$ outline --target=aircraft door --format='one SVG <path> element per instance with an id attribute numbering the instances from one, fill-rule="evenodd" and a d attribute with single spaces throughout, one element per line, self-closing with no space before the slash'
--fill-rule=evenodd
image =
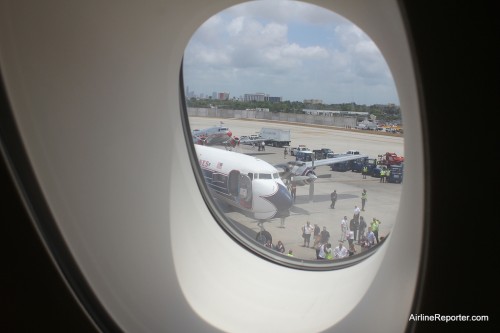
<path id="1" fill-rule="evenodd" d="M 229 173 L 228 182 L 228 188 L 229 194 L 233 197 L 234 201 L 239 203 L 242 207 L 247 208 L 251 208 L 252 204 L 252 182 L 251 178 L 247 175 L 242 174 L 237 170 L 233 170 Z"/>
<path id="2" fill-rule="evenodd" d="M 229 173 L 228 184 L 228 190 L 230 194 L 235 200 L 236 201 L 239 196 L 239 182 L 240 172 L 237 170 L 233 170 Z"/>
<path id="3" fill-rule="evenodd" d="M 251 208 L 252 206 L 252 181 L 248 175 L 240 174 L 239 179 L 239 195 L 240 203 L 243 207 L 247 208 Z"/>

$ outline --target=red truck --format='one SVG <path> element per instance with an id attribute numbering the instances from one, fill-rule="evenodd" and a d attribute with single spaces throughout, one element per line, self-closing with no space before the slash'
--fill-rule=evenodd
<path id="1" fill-rule="evenodd" d="M 387 165 L 385 166 L 394 165 L 400 165 L 404 162 L 404 158 L 403 156 L 399 156 L 395 153 L 387 152 L 386 153 L 382 155 L 378 155 L 378 164 Z"/>

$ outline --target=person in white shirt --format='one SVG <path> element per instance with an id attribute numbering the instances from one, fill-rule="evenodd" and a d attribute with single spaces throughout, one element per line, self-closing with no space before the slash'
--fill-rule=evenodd
<path id="1" fill-rule="evenodd" d="M 355 206 L 354 210 L 354 214 L 353 216 L 354 220 L 358 222 L 359 223 L 360 212 L 361 212 L 360 208 L 357 206 Z"/>
<path id="2" fill-rule="evenodd" d="M 305 225 L 302 228 L 303 235 L 304 239 L 304 243 L 303 247 L 309 247 L 310 245 L 310 241 L 311 235 L 314 230 L 314 228 L 310 223 L 308 220 Z"/>
<path id="3" fill-rule="evenodd" d="M 334 258 L 336 259 L 340 259 L 348 256 L 348 250 L 344 245 L 343 247 L 343 242 L 339 242 L 339 245 L 334 249 L 333 254 Z"/>
<path id="4" fill-rule="evenodd" d="M 350 230 L 349 232 L 348 230 L 348 236 L 347 238 L 349 245 L 350 246 L 354 244 L 354 231 Z"/>
<path id="5" fill-rule="evenodd" d="M 344 242 L 348 228 L 347 221 L 347 216 L 343 216 L 345 217 L 341 220 L 341 234 L 339 242 L 340 241 Z"/>
<path id="6" fill-rule="evenodd" d="M 366 239 L 367 247 L 372 247 L 375 243 L 375 237 L 374 232 L 373 232 L 371 227 L 368 227 L 368 231 Z"/>
<path id="7" fill-rule="evenodd" d="M 330 243 L 326 243 L 321 245 L 317 256 L 317 259 L 323 260 L 327 258 L 328 253 L 332 252 L 331 251 L 331 245 Z"/>

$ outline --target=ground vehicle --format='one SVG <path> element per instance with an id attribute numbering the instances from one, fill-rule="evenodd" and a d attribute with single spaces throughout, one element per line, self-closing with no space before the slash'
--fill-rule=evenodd
<path id="1" fill-rule="evenodd" d="M 398 165 L 390 165 L 389 167 L 390 173 L 388 177 L 387 178 L 386 182 L 393 183 L 401 183 L 403 180 L 403 175 L 404 165 L 402 164 Z"/>
<path id="2" fill-rule="evenodd" d="M 351 167 L 351 171 L 356 172 L 362 172 L 363 167 L 366 166 L 368 167 L 368 174 L 370 174 L 373 169 L 377 164 L 377 159 L 361 158 L 356 160 L 352 161 Z"/>
<path id="3" fill-rule="evenodd" d="M 309 150 L 303 150 L 295 153 L 296 161 L 300 161 L 307 162 L 313 161 L 314 154 L 315 153 Z"/>
<path id="4" fill-rule="evenodd" d="M 404 158 L 403 156 L 399 156 L 395 153 L 387 152 L 386 153 L 382 155 L 378 155 L 378 164 L 387 165 L 387 166 L 392 165 L 398 165 L 404 162 Z"/>
<path id="5" fill-rule="evenodd" d="M 265 139 L 265 143 L 274 147 L 279 147 L 288 146 L 291 141 L 291 131 L 277 128 L 262 128 L 259 134 L 259 138 Z"/>
<path id="6" fill-rule="evenodd" d="M 291 156 L 295 156 L 295 154 L 299 151 L 309 151 L 311 150 L 304 145 L 299 145 L 298 147 L 294 148 L 292 148 L 290 154 Z"/>
<path id="7" fill-rule="evenodd" d="M 380 174 L 381 170 L 387 170 L 387 166 L 379 164 L 375 166 L 368 174 L 376 178 L 380 178 Z"/>
<path id="8" fill-rule="evenodd" d="M 331 149 L 327 148 L 320 148 L 322 149 L 314 150 L 313 151 L 315 154 L 315 159 L 322 159 L 329 158 L 333 157 L 333 152 Z"/>
<path id="9" fill-rule="evenodd" d="M 346 162 L 342 162 L 330 165 L 331 171 L 337 171 L 344 172 L 352 169 L 351 168 L 352 161 L 344 161 Z"/>

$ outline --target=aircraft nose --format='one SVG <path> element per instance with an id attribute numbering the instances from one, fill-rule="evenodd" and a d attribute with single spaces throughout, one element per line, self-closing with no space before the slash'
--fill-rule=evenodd
<path id="1" fill-rule="evenodd" d="M 290 216 L 289 208 L 293 206 L 293 200 L 290 193 L 285 186 L 281 185 L 282 184 L 277 184 L 279 188 L 275 194 L 267 199 L 276 207 L 277 211 L 277 217 L 284 216 Z"/>

